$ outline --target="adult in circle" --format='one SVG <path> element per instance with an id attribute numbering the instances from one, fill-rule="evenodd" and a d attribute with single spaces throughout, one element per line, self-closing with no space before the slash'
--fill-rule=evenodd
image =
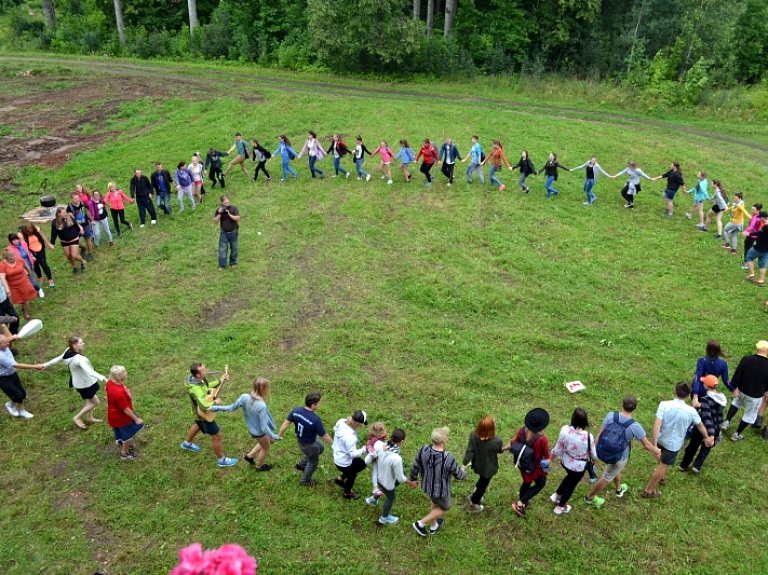
<path id="1" fill-rule="evenodd" d="M 148 212 L 150 216 L 150 222 L 153 226 L 157 221 L 156 211 L 153 202 L 153 187 L 148 177 L 142 173 L 141 169 L 135 168 L 133 176 L 130 181 L 130 193 L 132 198 L 135 198 L 138 209 L 140 221 L 140 227 L 144 228 L 146 219 L 146 213 Z"/>
<path id="2" fill-rule="evenodd" d="M 678 162 L 672 162 L 668 171 L 658 176 L 650 179 L 651 182 L 666 178 L 667 180 L 667 184 L 665 190 L 662 195 L 667 205 L 666 214 L 668 216 L 673 216 L 674 206 L 674 198 L 679 189 L 685 186 L 683 176 Z"/>
<path id="3" fill-rule="evenodd" d="M 232 160 L 230 162 L 223 175 L 227 176 L 232 167 L 236 165 L 240 166 L 244 174 L 248 177 L 248 173 L 245 165 L 245 161 L 249 156 L 247 143 L 243 139 L 239 131 L 235 136 L 235 141 L 227 153 L 228 154 L 236 150 L 238 155 Z"/>
<path id="4" fill-rule="evenodd" d="M 63 361 L 68 366 L 70 373 L 70 387 L 74 387 L 85 401 L 85 405 L 73 418 L 74 425 L 80 429 L 87 429 L 82 419 L 86 415 L 88 423 L 99 423 L 103 420 L 93 418 L 93 411 L 100 403 L 97 393 L 100 388 L 99 381 L 106 383 L 108 378 L 95 371 L 89 359 L 82 354 L 85 344 L 79 336 L 71 336 L 68 340 L 67 349 L 60 355 L 43 364 L 44 370 Z"/>
<path id="5" fill-rule="evenodd" d="M 326 431 L 319 416 L 315 413 L 319 407 L 322 399 L 321 394 L 312 392 L 306 396 L 304 406 L 298 406 L 291 411 L 277 433 L 281 438 L 288 427 L 293 423 L 295 428 L 298 446 L 302 454 L 300 461 L 295 465 L 296 469 L 303 472 L 300 482 L 301 486 L 312 487 L 319 483 L 311 477 L 319 464 L 319 457 L 324 451 L 323 441 L 331 446 L 333 441 Z"/>
<path id="6" fill-rule="evenodd" d="M 123 223 L 129 230 L 133 230 L 132 224 L 125 219 L 125 212 L 124 201 L 134 204 L 135 200 L 126 195 L 120 188 L 119 190 L 114 182 L 110 181 L 107 186 L 108 191 L 105 197 L 105 203 L 109 206 L 118 238 L 122 237 L 119 223 Z"/>
<path id="7" fill-rule="evenodd" d="M 530 158 L 527 150 L 523 150 L 520 159 L 512 168 L 513 170 L 519 168 L 520 172 L 520 177 L 518 183 L 524 193 L 529 195 L 530 189 L 526 183 L 527 177 L 537 174 L 535 168 Z"/>
<path id="8" fill-rule="evenodd" d="M 720 343 L 716 340 L 712 339 L 707 342 L 705 349 L 705 356 L 698 358 L 694 377 L 692 383 L 692 399 L 691 406 L 698 409 L 700 406 L 699 396 L 708 393 L 702 382 L 702 378 L 708 375 L 712 375 L 718 378 L 721 378 L 726 387 L 732 392 L 734 388 L 730 381 L 729 376 L 728 365 L 724 358 Z M 762 423 L 762 417 L 759 422 Z"/>
<path id="9" fill-rule="evenodd" d="M 42 282 L 42 277 L 44 272 L 48 280 L 48 287 L 54 287 L 55 285 L 50 267 L 47 262 L 46 249 L 54 249 L 54 247 L 44 236 L 39 228 L 30 222 L 26 222 L 20 229 L 20 233 L 29 247 L 30 251 L 34 257 L 34 269 L 38 279 L 38 283 Z"/>
<path id="10" fill-rule="evenodd" d="M 483 165 L 487 162 L 491 162 L 490 177 L 490 182 L 499 186 L 499 192 L 503 191 L 507 187 L 494 175 L 498 172 L 502 170 L 502 162 L 511 170 L 513 170 L 504 153 L 502 143 L 497 139 L 493 141 L 492 149 L 485 160 L 480 163 Z"/>
<path id="11" fill-rule="evenodd" d="M 340 172 L 347 178 L 351 175 L 348 171 L 341 167 L 340 162 L 343 156 L 349 152 L 347 145 L 343 142 L 339 134 L 333 134 L 331 144 L 325 154 L 332 156 L 335 173 L 333 177 L 338 177 Z"/>
<path id="12" fill-rule="evenodd" d="M 29 279 L 30 270 L 23 261 L 16 257 L 15 251 L 9 248 L 5 248 L 2 252 L 2 261 L 0 261 L 0 281 L 2 281 L 4 289 L 10 296 L 12 304 L 21 306 L 27 321 L 31 320 L 29 302 L 38 297 L 38 293 L 32 284 Z"/>
<path id="13" fill-rule="evenodd" d="M 492 416 L 486 415 L 480 419 L 475 429 L 470 434 L 461 469 L 466 472 L 466 467 L 469 463 L 478 476 L 477 484 L 469 498 L 470 502 L 467 508 L 469 512 L 481 512 L 485 507 L 480 503 L 492 479 L 499 471 L 498 455 L 507 449 L 503 444 L 503 440 L 496 433 L 496 422 Z"/>
<path id="14" fill-rule="evenodd" d="M 586 200 L 582 205 L 592 205 L 597 198 L 593 191 L 593 189 L 597 181 L 600 172 L 610 179 L 610 176 L 597 162 L 596 156 L 592 156 L 590 160 L 581 165 L 574 168 L 570 171 L 575 171 L 586 167 L 585 180 L 583 190 L 586 194 Z"/>
<path id="15" fill-rule="evenodd" d="M 341 475 L 333 481 L 344 489 L 344 498 L 350 500 L 359 498 L 360 494 L 353 491 L 354 484 L 358 474 L 367 467 L 361 456 L 367 451 L 365 445 L 361 448 L 357 448 L 358 437 L 357 430 L 360 426 L 368 424 L 367 415 L 364 411 L 357 410 L 350 417 L 339 419 L 334 426 L 334 437 L 332 446 L 334 462 Z"/>
<path id="16" fill-rule="evenodd" d="M 529 472 L 520 468 L 523 482 L 520 488 L 518 500 L 512 504 L 512 508 L 520 517 L 525 517 L 527 509 L 532 498 L 538 494 L 546 485 L 547 477 L 550 468 L 549 464 L 550 454 L 548 439 L 542 432 L 549 424 L 549 413 L 542 408 L 534 408 L 526 414 L 523 427 L 519 429 L 515 438 L 510 444 L 510 450 L 515 442 L 523 442 L 533 450 L 533 457 L 534 467 L 533 471 Z"/>
<path id="17" fill-rule="evenodd" d="M 747 229 L 742 232 L 744 239 L 744 261 L 741 269 L 745 270 L 749 269 L 746 261 L 746 257 L 749 251 L 754 244 L 759 232 L 763 228 L 763 223 L 760 215 L 763 207 L 761 203 L 752 204 L 751 215 Z"/>
<path id="18" fill-rule="evenodd" d="M 182 161 L 177 164 L 177 167 L 174 174 L 174 182 L 177 192 L 177 199 L 180 212 L 184 210 L 184 197 L 186 196 L 190 201 L 193 211 L 196 207 L 193 191 L 194 185 L 193 176 L 190 170 L 187 166 L 186 162 Z"/>
<path id="19" fill-rule="evenodd" d="M 548 198 L 554 195 L 559 195 L 559 191 L 553 187 L 553 183 L 558 179 L 558 168 L 561 168 L 567 171 L 571 170 L 558 162 L 556 153 L 553 152 L 549 154 L 548 160 L 542 168 L 536 173 L 538 174 L 545 172 L 547 177 L 545 181 L 546 197 Z"/>
<path id="20" fill-rule="evenodd" d="M 438 160 L 438 151 L 428 137 L 422 140 L 422 145 L 416 157 L 415 161 L 418 162 L 420 158 L 423 158 L 420 168 L 420 172 L 424 174 L 426 181 L 425 186 L 431 186 L 434 178 L 430 172 L 433 166 Z"/>
<path id="21" fill-rule="evenodd" d="M 709 227 L 713 214 L 716 218 L 717 232 L 714 239 L 722 239 L 723 229 L 722 218 L 724 213 L 728 207 L 728 198 L 725 190 L 721 182 L 713 178 L 712 183 L 715 191 L 712 197 L 714 203 L 707 213 L 704 228 L 698 228 L 705 233 Z"/>
<path id="22" fill-rule="evenodd" d="M 589 460 L 594 461 L 597 457 L 596 448 L 594 438 L 587 430 L 589 424 L 586 411 L 582 408 L 578 408 L 573 411 L 570 425 L 562 427 L 557 441 L 552 451 L 552 456 L 560 458 L 562 467 L 566 472 L 566 476 L 550 499 L 556 506 L 553 513 L 560 515 L 569 513 L 572 507 L 568 505 L 568 501 L 586 472 L 586 465 Z"/>
<path id="23" fill-rule="evenodd" d="M 20 259 L 30 271 L 28 278 L 38 293 L 38 297 L 44 298 L 44 293 L 36 277 L 32 272 L 35 263 L 35 259 L 31 252 L 27 243 L 22 238 L 20 234 L 12 233 L 8 235 L 9 244 L 7 247 L 15 252 L 17 259 Z"/>
<path id="24" fill-rule="evenodd" d="M 0 334 L 0 388 L 8 397 L 10 401 L 6 402 L 5 406 L 9 413 L 14 417 L 20 417 L 26 419 L 30 419 L 34 416 L 26 410 L 24 403 L 26 396 L 26 392 L 16 370 L 21 369 L 27 369 L 42 370 L 42 364 L 33 365 L 16 363 L 14 356 L 9 347 L 12 342 L 19 339 L 17 335 L 8 336 Z"/>
<path id="25" fill-rule="evenodd" d="M 115 246 L 110 228 L 106 204 L 99 190 L 93 190 L 92 204 L 93 208 L 93 236 L 94 244 L 98 247 L 100 243 L 103 231 L 107 238 L 110 247 Z"/>
<path id="26" fill-rule="evenodd" d="M 274 466 L 264 463 L 272 444 L 282 438 L 275 433 L 276 426 L 265 401 L 270 393 L 270 383 L 266 378 L 258 377 L 254 383 L 252 392 L 243 394 L 233 403 L 229 405 L 213 405 L 210 410 L 216 412 L 223 411 L 232 412 L 242 407 L 250 436 L 258 442 L 251 451 L 244 455 L 244 460 L 255 466 L 257 471 L 266 472 L 271 470 Z"/>
<path id="27" fill-rule="evenodd" d="M 317 137 L 315 132 L 310 130 L 308 133 L 308 137 L 296 159 L 301 158 L 304 154 L 308 154 L 308 165 L 312 178 L 316 178 L 316 173 L 321 179 L 325 177 L 325 172 L 319 168 L 315 168 L 315 163 L 322 160 L 326 155 L 322 145 L 318 142 Z"/>
<path id="28" fill-rule="evenodd" d="M 621 191 L 621 195 L 626 201 L 625 208 L 634 209 L 634 200 L 636 195 L 641 192 L 640 178 L 643 177 L 649 181 L 652 179 L 640 169 L 635 161 L 630 160 L 626 168 L 610 178 L 614 179 L 624 174 L 628 174 L 628 180 Z"/>
<path id="29" fill-rule="evenodd" d="M 283 134 L 278 137 L 278 147 L 272 154 L 273 157 L 277 157 L 279 153 L 282 160 L 282 176 L 281 181 L 286 181 L 289 172 L 296 180 L 298 176 L 294 169 L 290 165 L 290 161 L 298 156 L 291 146 L 290 141 L 287 136 Z"/>
<path id="30" fill-rule="evenodd" d="M 750 281 L 754 281 L 760 287 L 765 287 L 766 264 L 768 261 L 768 225 L 768 212 L 762 210 L 759 215 L 762 225 L 755 239 L 754 243 L 747 253 L 746 258 L 746 265 L 748 266 L 749 274 L 746 279 Z M 759 277 L 756 279 L 754 259 L 758 259 Z"/>
<path id="31" fill-rule="evenodd" d="M 57 237 L 60 238 L 62 247 L 66 257 L 73 269 L 73 274 L 78 274 L 77 262 L 81 263 L 79 271 L 83 272 L 87 269 L 85 261 L 80 254 L 80 237 L 83 232 L 81 227 L 67 211 L 65 207 L 59 207 L 56 211 L 55 218 L 52 222 L 51 244 L 55 245 Z"/>

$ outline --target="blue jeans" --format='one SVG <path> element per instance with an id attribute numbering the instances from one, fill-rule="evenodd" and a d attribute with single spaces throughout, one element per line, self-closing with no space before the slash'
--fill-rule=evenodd
<path id="1" fill-rule="evenodd" d="M 583 189 L 587 196 L 587 201 L 590 205 L 596 198 L 592 191 L 595 183 L 595 179 L 586 179 L 584 185 Z"/>
<path id="2" fill-rule="evenodd" d="M 480 165 L 476 163 L 471 163 L 466 173 L 468 183 L 472 183 L 473 181 L 472 173 L 476 171 L 482 184 L 485 184 L 485 180 Z"/>
<path id="3" fill-rule="evenodd" d="M 559 191 L 552 187 L 552 183 L 556 180 L 554 176 L 548 176 L 545 183 L 545 188 L 547 191 L 546 197 L 550 197 L 552 195 L 558 195 Z"/>
<path id="4" fill-rule="evenodd" d="M 319 464 L 319 457 L 324 451 L 324 445 L 321 439 L 317 437 L 314 443 L 306 444 L 298 442 L 298 447 L 302 453 L 302 457 L 298 465 L 304 469 L 300 482 L 302 484 L 308 484 Z"/>
<path id="5" fill-rule="evenodd" d="M 238 248 L 238 230 L 230 232 L 226 232 L 222 230 L 220 232 L 218 254 L 218 267 L 222 268 L 226 267 L 227 259 L 227 250 L 229 246 L 230 253 L 229 262 L 230 266 L 234 266 L 237 264 Z"/>
<path id="6" fill-rule="evenodd" d="M 751 247 L 747 253 L 746 258 L 746 262 L 748 263 L 757 259 L 759 269 L 766 269 L 766 263 L 768 260 L 768 252 L 761 252 L 757 251 L 754 247 Z"/>
<path id="7" fill-rule="evenodd" d="M 334 157 L 333 161 L 334 165 L 335 173 L 338 177 L 339 172 L 343 173 L 343 174 L 347 175 L 348 173 L 345 169 L 340 166 L 341 156 L 337 157 Z"/>
<path id="8" fill-rule="evenodd" d="M 367 177 L 369 174 L 361 168 L 364 160 L 364 158 L 360 158 L 360 159 L 355 160 L 355 164 L 357 173 L 358 173 L 358 177 L 363 177 L 363 176 Z"/>
<path id="9" fill-rule="evenodd" d="M 290 160 L 287 156 L 283 156 L 282 161 L 282 178 L 283 180 L 287 179 L 287 174 L 290 173 L 295 179 L 297 176 L 297 174 L 290 165 Z"/>
<path id="10" fill-rule="evenodd" d="M 496 172 L 501 169 L 501 166 L 492 165 L 490 171 L 490 179 L 491 183 L 493 183 L 499 186 L 502 186 L 503 184 L 499 179 L 495 177 Z"/>
<path id="11" fill-rule="evenodd" d="M 161 208 L 166 215 L 171 215 L 171 210 L 170 191 L 162 192 L 156 194 L 156 201 L 157 207 Z"/>
<path id="12" fill-rule="evenodd" d="M 309 167 L 312 177 L 315 178 L 315 174 L 319 174 L 320 178 L 325 178 L 325 173 L 323 170 L 314 167 L 317 160 L 317 156 L 313 156 L 309 155 Z"/>
<path id="13" fill-rule="evenodd" d="M 523 193 L 524 192 L 529 189 L 528 188 L 526 184 L 526 180 L 528 176 L 529 175 L 521 173 L 520 177 L 518 183 L 518 184 L 522 189 Z"/>

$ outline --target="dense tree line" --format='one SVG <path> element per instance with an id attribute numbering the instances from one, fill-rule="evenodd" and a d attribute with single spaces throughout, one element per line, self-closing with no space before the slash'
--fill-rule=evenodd
<path id="1" fill-rule="evenodd" d="M 25 0 L 0 0 L 0 9 L 9 20 L 16 42 L 50 50 L 137 55 L 141 57 L 200 57 L 254 62 L 291 69 L 314 68 L 338 72 L 389 75 L 428 74 L 447 77 L 514 72 L 558 72 L 583 78 L 611 78 L 667 90 L 670 83 L 684 85 L 689 97 L 695 96 L 697 84 L 727 86 L 768 81 L 768 0 L 353 0 L 63 0 L 37 0 L 39 8 Z"/>

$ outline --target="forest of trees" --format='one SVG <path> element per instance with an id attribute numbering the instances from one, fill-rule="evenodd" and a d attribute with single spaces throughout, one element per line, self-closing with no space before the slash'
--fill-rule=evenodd
<path id="1" fill-rule="evenodd" d="M 347 73 L 405 77 L 418 74 L 446 77 L 464 77 L 485 74 L 558 72 L 573 77 L 653 84 L 663 91 L 667 82 L 686 86 L 682 97 L 693 100 L 704 85 L 727 86 L 768 82 L 768 0 L 186 0 L 0 0 L 0 16 L 7 24 L 6 40 L 16 46 L 55 51 L 171 58 L 197 57 L 241 61 L 288 69 L 311 69 Z"/>

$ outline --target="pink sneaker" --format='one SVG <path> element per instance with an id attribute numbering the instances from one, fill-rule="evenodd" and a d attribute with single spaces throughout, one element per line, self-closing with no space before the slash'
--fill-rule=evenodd
<path id="1" fill-rule="evenodd" d="M 499 190 L 500 192 L 505 190 L 506 187 L 503 183 L 501 186 L 500 184 Z"/>

